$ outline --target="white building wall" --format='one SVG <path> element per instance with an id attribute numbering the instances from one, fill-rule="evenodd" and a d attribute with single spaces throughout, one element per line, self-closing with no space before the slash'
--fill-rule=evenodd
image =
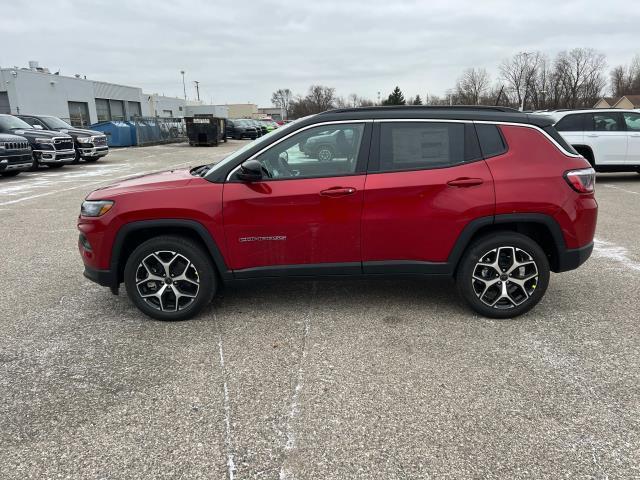
<path id="1" fill-rule="evenodd" d="M 181 118 L 185 116 L 185 110 L 186 103 L 184 99 L 173 97 L 169 97 L 156 94 L 144 94 L 148 101 L 150 115 L 154 116 L 165 117 L 170 116 L 164 111 L 170 111 L 173 118 Z"/>
<path id="2" fill-rule="evenodd" d="M 228 106 L 224 105 L 186 105 L 186 116 L 192 116 L 206 114 L 212 115 L 216 117 L 223 118 L 229 118 L 229 110 Z"/>

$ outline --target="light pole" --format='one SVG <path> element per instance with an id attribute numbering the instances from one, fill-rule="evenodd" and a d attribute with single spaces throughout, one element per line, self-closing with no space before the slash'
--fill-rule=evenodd
<path id="1" fill-rule="evenodd" d="M 522 52 L 520 53 L 524 58 L 525 64 L 523 68 L 525 76 L 524 94 L 523 94 L 521 102 L 520 111 L 524 111 L 525 103 L 527 92 L 530 72 L 529 71 L 528 56 L 534 54 L 531 52 Z"/>
<path id="2" fill-rule="evenodd" d="M 200 101 L 199 88 L 199 81 L 194 81 L 195 87 L 196 87 L 197 95 L 197 100 Z"/>
<path id="3" fill-rule="evenodd" d="M 182 76 L 183 84 L 183 88 L 185 102 L 187 99 L 186 91 L 185 78 L 185 72 L 186 71 L 182 70 L 180 72 Z"/>

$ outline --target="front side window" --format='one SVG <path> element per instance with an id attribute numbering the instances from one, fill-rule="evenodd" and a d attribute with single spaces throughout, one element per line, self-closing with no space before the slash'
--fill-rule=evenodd
<path id="1" fill-rule="evenodd" d="M 619 121 L 619 114 L 612 112 L 606 112 L 602 113 L 593 113 L 593 130 L 598 131 L 618 131 L 622 130 L 621 125 Z"/>
<path id="2" fill-rule="evenodd" d="M 465 159 L 465 127 L 464 123 L 426 122 L 390 122 L 381 124 L 380 157 L 380 171 L 390 171 L 415 170 L 446 167 L 463 163 Z"/>
<path id="3" fill-rule="evenodd" d="M 265 151 L 256 158 L 263 166 L 268 177 L 275 179 L 306 178 L 341 176 L 355 173 L 364 129 L 364 123 L 326 125 L 307 129 L 292 136 Z"/>
<path id="4" fill-rule="evenodd" d="M 588 130 L 586 127 L 588 120 L 587 121 L 588 114 L 572 114 L 566 116 L 559 121 L 555 126 L 556 130 L 561 131 L 580 131 L 580 132 Z"/>
<path id="5" fill-rule="evenodd" d="M 623 115 L 627 131 L 640 131 L 640 114 L 628 112 L 625 112 Z"/>

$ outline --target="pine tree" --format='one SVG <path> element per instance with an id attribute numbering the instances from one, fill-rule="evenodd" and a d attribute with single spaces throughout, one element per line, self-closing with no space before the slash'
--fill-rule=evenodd
<path id="1" fill-rule="evenodd" d="M 392 92 L 388 97 L 388 99 L 383 101 L 383 105 L 405 105 L 406 101 L 404 95 L 397 85 Z"/>
<path id="2" fill-rule="evenodd" d="M 419 94 L 417 94 L 415 98 L 413 100 L 411 104 L 414 105 L 423 105 L 423 103 Z"/>

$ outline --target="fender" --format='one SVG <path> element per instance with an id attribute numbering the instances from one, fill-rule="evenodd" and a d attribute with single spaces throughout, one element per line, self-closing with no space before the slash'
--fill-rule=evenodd
<path id="1" fill-rule="evenodd" d="M 119 260 L 126 237 L 131 233 L 136 231 L 159 227 L 166 228 L 176 227 L 188 229 L 196 233 L 206 246 L 223 280 L 228 280 L 232 278 L 232 272 L 227 266 L 225 261 L 215 241 L 204 225 L 197 221 L 184 219 L 159 219 L 155 220 L 146 220 L 130 222 L 122 226 L 117 232 L 111 254 L 111 260 L 110 262 L 111 272 L 114 272 L 116 285 L 118 282 Z"/>

